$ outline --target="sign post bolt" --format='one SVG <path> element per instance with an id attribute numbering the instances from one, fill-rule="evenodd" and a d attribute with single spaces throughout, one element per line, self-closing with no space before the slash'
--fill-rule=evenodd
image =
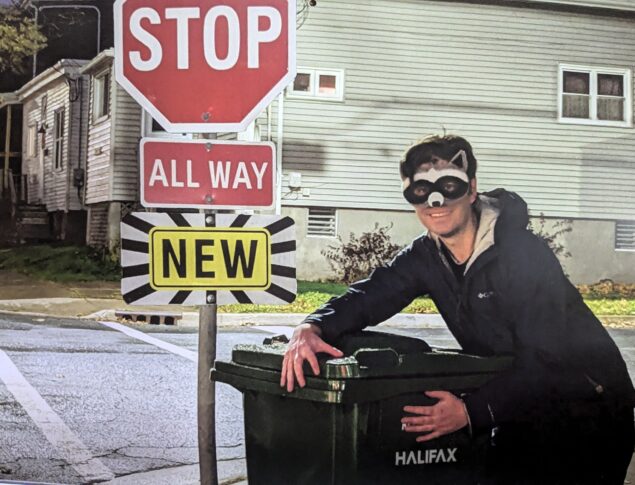
<path id="1" fill-rule="evenodd" d="M 210 113 L 208 112 L 204 112 L 202 115 L 203 122 L 204 121 L 208 121 L 210 118 Z"/>

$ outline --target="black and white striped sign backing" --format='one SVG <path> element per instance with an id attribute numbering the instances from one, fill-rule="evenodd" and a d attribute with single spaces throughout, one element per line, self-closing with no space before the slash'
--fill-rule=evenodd
<path id="1" fill-rule="evenodd" d="M 124 217 L 121 226 L 121 252 L 122 276 L 121 289 L 124 300 L 130 305 L 200 305 L 210 303 L 208 296 L 215 295 L 217 304 L 222 305 L 241 303 L 266 304 L 289 304 L 295 299 L 297 292 L 295 257 L 296 243 L 294 221 L 289 217 L 258 215 L 215 214 L 214 228 L 266 228 L 271 235 L 271 283 L 268 289 L 252 291 L 224 290 L 213 291 L 195 290 L 156 290 L 150 284 L 149 277 L 150 265 L 149 242 L 149 232 L 156 227 L 206 227 L 206 215 L 198 213 L 151 213 L 137 212 Z"/>

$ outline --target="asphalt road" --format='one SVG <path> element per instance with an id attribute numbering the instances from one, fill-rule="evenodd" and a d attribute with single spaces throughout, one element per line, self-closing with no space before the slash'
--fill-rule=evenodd
<path id="1" fill-rule="evenodd" d="M 196 364 L 197 334 L 192 331 L 146 326 L 143 333 L 172 344 L 190 353 L 191 360 L 98 323 L 85 321 L 0 315 L 0 479 L 42 481 L 69 484 L 96 482 L 119 476 L 198 463 L 196 420 Z M 217 391 L 219 460 L 244 458 L 241 394 L 227 386 L 219 384 Z M 264 333 L 256 330 L 226 329 L 219 334 L 218 357 L 228 359 L 231 347 L 238 342 L 262 342 Z"/>
<path id="2" fill-rule="evenodd" d="M 198 463 L 196 420 L 196 367 L 197 335 L 194 329 L 159 326 L 136 326 L 131 333 L 127 327 L 73 319 L 41 318 L 0 314 L 0 480 L 23 480 L 69 484 L 94 483 L 125 476 L 135 479 L 152 470 L 176 469 Z M 217 385 L 217 441 L 219 462 L 234 467 L 234 473 L 244 474 L 244 445 L 241 394 L 227 385 Z M 229 360 L 231 349 L 236 343 L 261 343 L 264 337 L 281 330 L 264 327 L 220 328 L 218 336 L 218 359 Z M 456 344 L 445 328 L 425 329 L 390 329 L 398 333 L 421 336 L 434 345 L 455 348 Z M 633 374 L 635 377 L 635 330 L 611 330 Z"/>

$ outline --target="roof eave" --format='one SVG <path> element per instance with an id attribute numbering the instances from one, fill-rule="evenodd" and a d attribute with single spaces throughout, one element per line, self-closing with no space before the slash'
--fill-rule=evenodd
<path id="1" fill-rule="evenodd" d="M 86 62 L 85 60 L 62 59 L 53 66 L 47 69 L 28 82 L 16 91 L 15 92 L 21 102 L 22 101 L 37 91 L 42 89 L 52 82 L 67 74 L 73 75 L 79 73 L 80 69 Z"/>
<path id="2" fill-rule="evenodd" d="M 114 49 L 110 48 L 101 52 L 95 57 L 91 60 L 86 63 L 79 71 L 82 74 L 87 74 L 92 72 L 100 68 L 104 64 L 109 61 L 111 62 L 114 58 Z"/>

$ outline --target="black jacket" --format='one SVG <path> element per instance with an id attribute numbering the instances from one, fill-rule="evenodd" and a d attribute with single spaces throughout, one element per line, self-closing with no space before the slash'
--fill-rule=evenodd
<path id="1" fill-rule="evenodd" d="M 437 242 L 429 236 L 421 236 L 400 252 L 388 266 L 376 269 L 369 278 L 353 284 L 344 295 L 333 299 L 304 320 L 320 327 L 325 341 L 333 341 L 340 335 L 380 323 L 401 310 L 418 296 L 427 295 L 432 298 L 452 333 L 465 352 L 478 355 L 511 354 L 515 357 L 513 367 L 464 399 L 474 432 L 489 430 L 495 426 L 520 419 L 549 401 L 601 396 L 621 405 L 632 406 L 635 402 L 635 393 L 624 362 L 615 343 L 584 302 L 576 289 L 565 276 L 557 259 L 544 241 L 527 230 L 528 216 L 526 204 L 517 194 L 498 189 L 482 196 L 477 204 L 480 220 L 473 259 L 469 261 L 463 281 L 459 283 L 447 264 Z"/>

